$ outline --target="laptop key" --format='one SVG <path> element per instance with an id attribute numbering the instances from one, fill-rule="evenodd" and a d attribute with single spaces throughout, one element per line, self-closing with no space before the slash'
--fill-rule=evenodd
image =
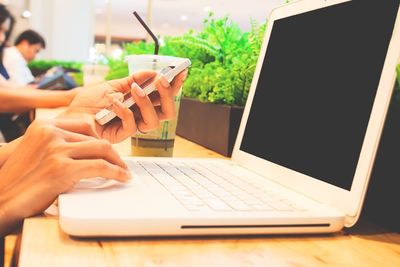
<path id="1" fill-rule="evenodd" d="M 221 201 L 217 199 L 216 199 L 209 201 L 205 200 L 207 205 L 212 209 L 216 211 L 228 211 L 232 210 L 228 205 Z"/>
<path id="2" fill-rule="evenodd" d="M 269 203 L 269 205 L 273 208 L 278 211 L 292 211 L 294 210 L 293 207 L 290 206 L 286 204 L 279 202 L 277 203 Z"/>
<path id="3" fill-rule="evenodd" d="M 303 207 L 292 203 L 290 206 L 295 210 L 298 211 L 305 211 L 307 210 Z"/>
<path id="4" fill-rule="evenodd" d="M 250 211 L 254 209 L 244 203 L 239 201 L 237 202 L 233 202 L 228 204 L 232 207 L 232 208 L 238 211 Z"/>
<path id="5" fill-rule="evenodd" d="M 259 211 L 275 211 L 275 209 L 274 209 L 270 206 L 265 204 L 261 204 L 259 205 L 253 205 L 253 208 Z"/>
<path id="6" fill-rule="evenodd" d="M 192 211 L 206 211 L 210 209 L 205 205 L 197 205 L 187 204 L 183 204 L 183 205 L 187 210 Z"/>
<path id="7" fill-rule="evenodd" d="M 249 198 L 251 199 L 247 199 L 243 200 L 246 204 L 251 205 L 262 205 L 263 203 L 263 202 L 255 198 Z"/>
<path id="8" fill-rule="evenodd" d="M 250 211 L 254 210 L 263 211 L 294 211 L 302 209 L 272 192 L 261 189 L 258 185 L 250 182 L 246 176 L 240 177 L 232 172 L 229 168 L 223 168 L 212 166 L 209 168 L 200 164 L 191 165 L 187 163 L 180 162 L 177 166 L 174 162 L 169 162 L 157 164 L 150 162 L 140 162 L 133 166 L 140 172 L 144 172 L 153 177 L 161 183 L 187 210 L 194 211 L 207 210 L 210 208 L 215 211 Z"/>

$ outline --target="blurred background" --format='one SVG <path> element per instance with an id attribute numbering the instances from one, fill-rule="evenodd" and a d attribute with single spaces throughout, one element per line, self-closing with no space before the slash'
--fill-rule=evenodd
<path id="1" fill-rule="evenodd" d="M 2 3 L 7 5 L 16 18 L 16 23 L 10 43 L 12 44 L 15 37 L 24 30 L 29 28 L 37 31 L 43 35 L 47 44 L 46 49 L 39 54 L 37 59 L 48 59 L 86 61 L 95 48 L 110 55 L 120 56 L 122 43 L 142 40 L 146 39 L 146 33 L 131 13 L 136 10 L 148 23 L 156 34 L 160 36 L 176 36 L 184 33 L 191 29 L 197 31 L 201 29 L 204 20 L 211 11 L 217 17 L 228 15 L 231 20 L 238 24 L 243 31 L 247 31 L 251 28 L 250 20 L 252 19 L 260 23 L 265 22 L 272 9 L 284 4 L 285 0 L 156 0 L 1 0 Z"/>
<path id="2" fill-rule="evenodd" d="M 6 41 L 3 60 L 5 79 L 1 80 L 3 88 L 19 88 L 30 87 L 46 90 L 70 90 L 80 86 L 89 86 L 107 80 L 123 78 L 132 73 L 134 64 L 127 64 L 126 57 L 130 55 L 152 55 L 157 50 L 160 55 L 188 58 L 192 61 L 188 76 L 182 89 L 182 97 L 206 103 L 243 107 L 247 98 L 261 47 L 269 15 L 273 9 L 291 2 L 293 0 L 0 0 L 12 14 L 11 27 L 7 34 L 10 38 Z M 5 115 L 3 120 L 8 122 L 0 123 L 0 129 L 7 142 L 19 137 L 35 117 L 34 109 L 26 113 Z M 133 14 L 135 10 L 159 39 L 159 50 L 148 33 Z M 229 155 L 230 148 L 220 152 Z"/>

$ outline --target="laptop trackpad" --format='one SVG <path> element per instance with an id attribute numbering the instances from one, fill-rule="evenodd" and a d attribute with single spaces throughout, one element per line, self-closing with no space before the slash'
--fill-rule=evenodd
<path id="1" fill-rule="evenodd" d="M 145 213 L 147 217 L 156 214 L 169 214 L 175 210 L 182 211 L 183 207 L 176 205 L 176 200 L 160 187 L 150 185 L 140 177 L 137 177 L 125 184 L 119 183 L 102 188 L 77 188 L 65 194 L 60 195 L 59 200 L 60 212 L 61 216 L 66 216 L 70 218 L 102 218 L 106 216 L 109 218 L 121 218 L 143 216 Z"/>
<path id="2" fill-rule="evenodd" d="M 126 187 L 130 187 L 141 186 L 146 185 L 146 183 L 143 178 L 144 177 L 138 177 L 136 176 L 135 178 L 125 183 L 122 183 L 112 179 L 108 179 L 100 177 L 97 177 L 85 179 L 80 180 L 73 188 L 70 192 L 73 191 L 89 191 L 93 190 L 95 191 L 98 189 L 113 189 Z"/>
<path id="3" fill-rule="evenodd" d="M 96 177 L 96 178 L 83 179 L 78 182 L 74 187 L 74 189 L 95 189 L 106 188 L 122 184 L 117 181 L 100 177 Z"/>

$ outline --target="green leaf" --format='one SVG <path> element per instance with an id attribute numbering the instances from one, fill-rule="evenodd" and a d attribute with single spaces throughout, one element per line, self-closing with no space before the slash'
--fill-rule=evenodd
<path id="1" fill-rule="evenodd" d="M 169 36 L 164 37 L 165 45 L 161 46 L 159 52 L 160 55 L 166 55 L 189 58 L 192 62 L 188 77 L 185 82 L 183 88 L 183 95 L 189 97 L 196 98 L 200 100 L 214 103 L 243 106 L 246 100 L 253 76 L 261 47 L 266 27 L 266 23 L 260 24 L 253 20 L 250 20 L 251 30 L 248 32 L 243 32 L 236 23 L 230 20 L 228 16 L 220 18 L 215 18 L 212 12 L 203 20 L 203 27 L 201 31 L 197 33 L 191 30 L 180 36 L 173 37 Z M 153 54 L 154 48 L 154 43 L 137 42 L 139 43 L 125 43 L 123 58 L 127 55 L 138 54 Z M 126 64 L 123 60 L 115 60 L 109 59 L 110 72 L 106 79 L 113 79 L 128 76 L 128 68 Z"/>
<path id="2" fill-rule="evenodd" d="M 81 62 L 71 61 L 49 60 L 36 60 L 29 63 L 28 66 L 31 69 L 46 71 L 51 68 L 53 67 L 60 66 L 66 69 L 71 69 L 82 70 L 82 64 Z"/>

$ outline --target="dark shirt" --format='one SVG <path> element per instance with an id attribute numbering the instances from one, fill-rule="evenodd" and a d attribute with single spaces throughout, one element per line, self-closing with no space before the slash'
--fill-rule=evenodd
<path id="1" fill-rule="evenodd" d="M 10 142 L 15 139 L 21 136 L 24 132 L 24 130 L 19 123 L 13 120 L 13 118 L 14 114 L 10 113 L 1 113 L 0 116 L 0 130 L 2 133 L 6 142 Z M 0 75 L 4 77 L 4 79 L 9 80 L 9 75 L 7 71 L 2 63 L 0 63 Z"/>
<path id="2" fill-rule="evenodd" d="M 7 80 L 11 79 L 10 78 L 10 77 L 7 71 L 2 63 L 0 63 L 0 75 L 1 75 Z"/>

